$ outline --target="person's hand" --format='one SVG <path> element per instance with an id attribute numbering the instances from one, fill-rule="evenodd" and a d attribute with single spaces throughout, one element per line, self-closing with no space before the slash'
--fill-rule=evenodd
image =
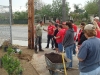
<path id="1" fill-rule="evenodd" d="M 56 37 L 54 35 L 54 39 L 56 39 Z"/>
<path id="2" fill-rule="evenodd" d="M 35 38 L 38 38 L 36 37 L 38 36 L 34 35 Z"/>
<path id="3" fill-rule="evenodd" d="M 95 21 L 92 22 L 94 23 L 92 24 L 97 25 L 97 22 Z"/>
<path id="4" fill-rule="evenodd" d="M 78 51 L 79 50 L 81 45 L 76 46 L 78 47 Z"/>
<path id="5" fill-rule="evenodd" d="M 78 46 L 80 45 L 76 46 L 76 50 L 75 48 L 76 53 L 77 55 L 79 51 L 79 47 Z"/>
<path id="6" fill-rule="evenodd" d="M 45 31 L 47 30 L 43 28 L 44 32 Z"/>

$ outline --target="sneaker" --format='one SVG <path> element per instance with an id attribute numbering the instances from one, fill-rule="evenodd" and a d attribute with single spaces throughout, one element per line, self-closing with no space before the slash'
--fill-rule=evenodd
<path id="1" fill-rule="evenodd" d="M 35 51 L 36 54 L 39 52 Z"/>
<path id="2" fill-rule="evenodd" d="M 44 50 L 40 50 L 38 51 L 44 52 Z"/>
<path id="3" fill-rule="evenodd" d="M 46 47 L 44 48 L 48 48 L 50 47 Z"/>
<path id="4" fill-rule="evenodd" d="M 56 50 L 54 47 L 53 50 Z"/>
<path id="5" fill-rule="evenodd" d="M 73 55 L 73 57 L 77 55 L 73 54 L 72 57 Z"/>

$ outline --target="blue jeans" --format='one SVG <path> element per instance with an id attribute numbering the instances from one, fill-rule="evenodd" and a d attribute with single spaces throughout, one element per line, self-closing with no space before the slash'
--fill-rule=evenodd
<path id="1" fill-rule="evenodd" d="M 98 68 L 92 71 L 84 73 L 82 72 L 80 72 L 80 75 L 100 75 L 100 67 L 98 67 Z"/>
<path id="2" fill-rule="evenodd" d="M 62 43 L 58 43 L 58 48 L 61 53 L 63 51 L 63 47 Z"/>
<path id="3" fill-rule="evenodd" d="M 69 58 L 71 61 L 68 67 L 71 68 L 72 66 L 73 58 L 72 57 L 74 46 L 74 44 L 71 45 L 65 48 L 65 50 L 67 58 Z"/>
<path id="4" fill-rule="evenodd" d="M 74 43 L 73 55 L 74 54 L 75 56 L 76 52 L 75 50 L 76 48 L 76 43 Z"/>

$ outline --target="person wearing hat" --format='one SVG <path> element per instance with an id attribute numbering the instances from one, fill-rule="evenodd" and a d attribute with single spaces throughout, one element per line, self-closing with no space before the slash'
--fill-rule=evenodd
<path id="1" fill-rule="evenodd" d="M 96 21 L 93 21 L 94 26 L 95 24 L 96 30 L 96 37 L 100 38 L 100 29 Z"/>
<path id="2" fill-rule="evenodd" d="M 99 17 L 95 17 L 94 20 L 95 21 L 96 21 L 100 29 L 100 26 Z"/>
<path id="3" fill-rule="evenodd" d="M 83 42 L 79 50 L 75 51 L 78 53 L 78 57 L 77 55 L 79 61 L 79 65 L 80 75 L 100 75 L 100 39 L 96 37 L 96 35 L 95 26 L 91 24 L 89 24 L 85 26 L 84 29 L 84 33 L 87 39 L 87 40 Z"/>

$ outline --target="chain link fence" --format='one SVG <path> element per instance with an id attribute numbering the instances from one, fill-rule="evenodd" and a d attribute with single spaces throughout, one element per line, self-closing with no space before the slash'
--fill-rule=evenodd
<path id="1" fill-rule="evenodd" d="M 2 43 L 6 40 L 11 40 L 10 33 L 10 15 L 9 17 L 10 13 L 9 10 L 9 6 L 6 6 L 0 5 L 0 45 L 2 45 Z"/>

